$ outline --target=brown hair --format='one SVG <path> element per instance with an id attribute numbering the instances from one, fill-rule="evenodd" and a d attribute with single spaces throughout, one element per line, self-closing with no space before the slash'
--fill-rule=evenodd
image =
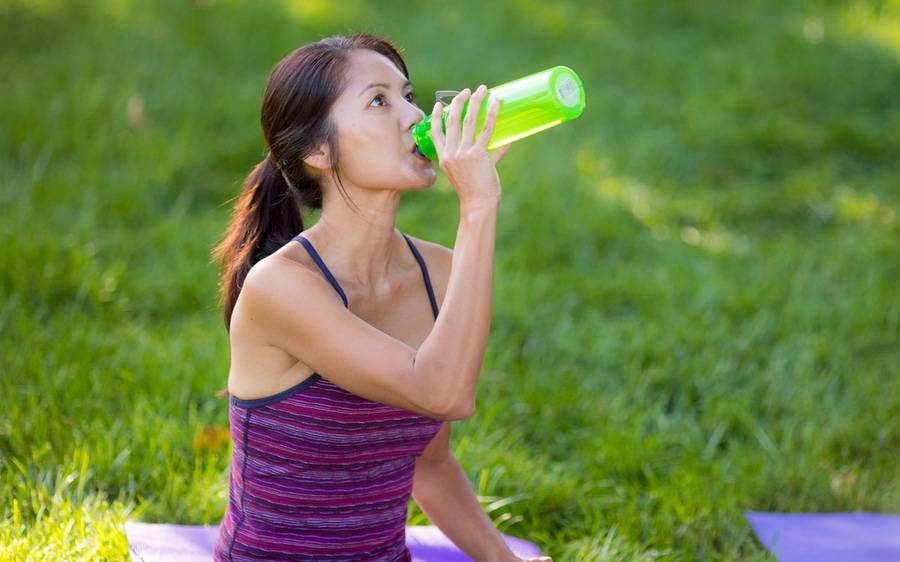
<path id="1" fill-rule="evenodd" d="M 349 51 L 353 49 L 369 49 L 388 57 L 409 80 L 408 69 L 397 48 L 388 41 L 366 32 L 346 36 L 331 36 L 298 48 L 282 59 L 271 72 L 261 106 L 261 125 L 268 151 L 267 156 L 254 167 L 244 182 L 227 229 L 211 256 L 220 267 L 220 295 L 224 310 L 225 328 L 230 331 L 231 316 L 244 280 L 254 264 L 275 251 L 304 229 L 300 208 L 322 209 L 321 180 L 309 172 L 303 160 L 322 142 L 328 146 L 331 159 L 331 175 L 344 197 L 349 198 L 340 180 L 336 131 L 329 115 L 332 106 L 346 86 L 346 73 L 349 63 Z"/>

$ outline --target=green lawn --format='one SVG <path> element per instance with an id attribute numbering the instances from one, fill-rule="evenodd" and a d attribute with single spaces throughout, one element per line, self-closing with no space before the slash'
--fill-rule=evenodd
<path id="1" fill-rule="evenodd" d="M 600 2 L 417 3 L 0 0 L 0 235 L 0 560 L 124 559 L 124 520 L 217 525 L 226 505 L 229 454 L 226 401 L 213 396 L 226 382 L 229 348 L 216 299 L 217 271 L 209 259 L 244 177 L 264 153 L 258 109 L 268 72 L 290 49 L 330 34 L 370 30 L 401 45 L 424 108 L 433 90 L 500 83 L 562 63 L 583 77 L 588 105 L 580 119 L 518 142 L 500 164 L 504 195 L 499 219 L 492 332 L 474 416 L 454 424 L 453 449 L 500 530 L 536 542 L 556 560 L 770 560 L 743 519 L 744 510 L 900 512 L 900 1 L 748 2 L 619 0 Z M 397 222 L 402 231 L 452 247 L 458 219 L 456 194 L 443 175 L 432 190 L 406 195 Z M 429 523 L 412 501 L 409 524 Z"/>

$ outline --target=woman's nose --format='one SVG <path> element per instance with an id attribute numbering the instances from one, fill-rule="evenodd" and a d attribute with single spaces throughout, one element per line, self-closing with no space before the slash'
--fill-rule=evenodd
<path id="1" fill-rule="evenodd" d="M 405 123 L 406 129 L 409 130 L 415 125 L 420 122 L 424 119 L 426 115 L 423 110 L 413 103 L 407 105 L 410 109 L 409 113 L 406 118 L 407 119 Z"/>

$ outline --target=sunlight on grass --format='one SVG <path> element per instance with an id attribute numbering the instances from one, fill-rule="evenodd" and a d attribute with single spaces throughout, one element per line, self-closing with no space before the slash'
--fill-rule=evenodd
<path id="1" fill-rule="evenodd" d="M 601 180 L 596 184 L 595 193 L 609 201 L 619 203 L 629 210 L 633 217 L 645 226 L 652 229 L 661 227 L 661 216 L 657 209 L 658 205 L 655 201 L 651 189 L 646 185 L 630 178 L 610 176 Z"/>
<path id="2" fill-rule="evenodd" d="M 358 0 L 349 0 L 339 3 L 323 0 L 289 0 L 284 3 L 285 12 L 291 17 L 299 21 L 318 24 L 351 21 L 364 16 L 369 10 L 369 4 Z"/>
<path id="3" fill-rule="evenodd" d="M 708 219 L 704 221 L 704 225 L 693 225 L 679 226 L 673 212 L 665 207 L 667 201 L 660 192 L 641 182 L 627 177 L 610 175 L 607 171 L 610 165 L 603 160 L 595 158 L 587 149 L 580 149 L 576 161 L 581 176 L 593 183 L 595 193 L 599 198 L 617 205 L 627 210 L 635 220 L 648 229 L 653 236 L 658 239 L 677 237 L 689 245 L 699 247 L 713 253 L 720 253 L 728 251 L 743 253 L 750 248 L 747 240 L 722 226 Z M 700 213 L 708 217 L 713 216 L 713 212 L 707 208 Z"/>
<path id="4" fill-rule="evenodd" d="M 562 38 L 576 30 L 580 33 L 585 32 L 599 32 L 603 27 L 603 20 L 596 7 L 588 3 L 581 4 L 566 2 L 544 2 L 537 0 L 516 0 L 515 6 L 510 8 L 518 15 L 526 18 L 537 28 L 547 32 L 552 36 Z"/>
<path id="5" fill-rule="evenodd" d="M 897 212 L 873 193 L 862 193 L 842 184 L 836 190 L 833 204 L 839 216 L 849 221 L 874 221 L 886 225 L 892 225 L 896 223 L 897 217 Z"/>
<path id="6" fill-rule="evenodd" d="M 575 8 L 571 4 L 560 2 L 556 3 L 546 2 L 542 2 L 538 0 L 518 0 L 516 4 L 516 9 L 519 14 L 527 16 L 533 24 L 549 32 L 554 35 L 559 35 L 568 30 L 574 15 Z"/>
<path id="7" fill-rule="evenodd" d="M 683 241 L 690 245 L 700 247 L 714 253 L 721 253 L 730 250 L 741 253 L 746 252 L 749 247 L 747 241 L 735 235 L 720 227 L 702 230 L 692 226 L 686 226 L 681 229 L 680 236 Z"/>
<path id="8" fill-rule="evenodd" d="M 659 213 L 655 210 L 654 195 L 649 187 L 635 180 L 623 177 L 616 177 L 611 174 L 609 161 L 599 157 L 586 148 L 580 148 L 576 156 L 576 165 L 581 178 L 588 184 L 594 186 L 594 193 L 603 199 L 623 206 L 643 225 L 652 229 L 658 227 L 660 223 Z"/>
<path id="9" fill-rule="evenodd" d="M 68 2 L 65 0 L 23 0 L 20 4 L 36 14 L 44 16 L 61 11 Z"/>
<path id="10" fill-rule="evenodd" d="M 111 503 L 97 496 L 90 496 L 81 501 L 72 501 L 61 491 L 49 496 L 46 489 L 37 489 L 38 495 L 46 498 L 46 507 L 40 511 L 34 519 L 24 518 L 18 500 L 13 500 L 11 507 L 11 516 L 0 521 L 0 560 L 60 560 L 60 554 L 65 553 L 67 560 L 119 560 L 127 556 L 128 546 L 121 525 L 131 510 L 120 502 Z"/>
<path id="11" fill-rule="evenodd" d="M 112 19 L 118 24 L 124 24 L 132 14 L 134 6 L 132 0 L 104 0 L 98 3 L 98 11 L 102 10 L 104 14 Z"/>
<path id="12" fill-rule="evenodd" d="M 627 560 L 631 562 L 650 562 L 664 559 L 672 555 L 673 551 L 659 551 L 653 550 L 643 551 L 639 548 L 632 545 L 617 532 L 617 526 L 615 525 L 607 531 L 589 538 L 579 540 L 568 544 L 562 553 L 567 559 L 577 562 L 606 562 Z"/>
<path id="13" fill-rule="evenodd" d="M 858 0 L 851 3 L 842 10 L 839 15 L 839 20 L 843 33 L 853 38 L 863 38 L 890 48 L 900 55 L 900 0 L 888 0 L 881 2 L 877 8 L 870 2 Z"/>

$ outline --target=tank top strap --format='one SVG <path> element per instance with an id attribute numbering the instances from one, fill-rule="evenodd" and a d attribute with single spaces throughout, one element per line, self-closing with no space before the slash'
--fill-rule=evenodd
<path id="1" fill-rule="evenodd" d="M 421 269 L 434 316 L 437 318 L 439 312 L 431 283 L 430 278 L 426 264 L 421 255 L 411 240 L 403 233 L 401 233 L 410 247 Z"/>
<path id="2" fill-rule="evenodd" d="M 325 264 L 314 247 L 306 238 L 301 235 L 297 235 L 293 239 L 303 244 L 310 256 L 315 262 L 327 279 L 336 290 L 344 302 L 345 306 L 349 308 L 349 302 L 343 290 L 335 278 Z"/>

